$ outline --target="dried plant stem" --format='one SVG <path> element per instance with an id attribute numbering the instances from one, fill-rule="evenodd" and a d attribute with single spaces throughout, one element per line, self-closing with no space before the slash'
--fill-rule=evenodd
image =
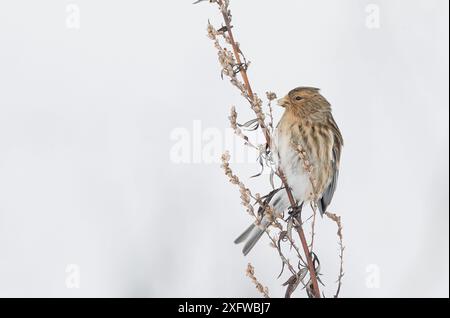
<path id="1" fill-rule="evenodd" d="M 306 259 L 308 270 L 310 274 L 311 282 L 313 286 L 313 292 L 316 299 L 321 297 L 317 278 L 317 274 L 315 270 L 311 254 L 308 245 L 302 226 L 301 215 L 298 215 L 298 219 L 295 227 L 300 239 L 302 246 Z M 284 188 L 285 187 L 291 205 L 294 209 L 297 205 L 297 204 L 293 196 L 283 172 L 281 169 L 278 169 L 278 174 L 283 183 Z"/>
<path id="2" fill-rule="evenodd" d="M 235 58 L 238 65 L 241 65 L 242 63 L 240 55 L 240 50 L 235 41 L 234 38 L 233 31 L 232 33 L 230 22 L 228 18 L 228 13 L 222 11 L 222 13 L 228 32 L 229 37 L 231 42 Z M 246 70 L 242 69 L 244 70 L 241 70 L 241 75 L 247 90 L 250 98 L 253 100 L 254 96 L 253 90 L 252 90 Z M 221 4 L 221 0 L 219 0 L 219 4 Z"/>
<path id="3" fill-rule="evenodd" d="M 315 206 L 311 203 L 311 205 L 313 212 L 313 218 L 311 226 L 311 234 L 310 249 L 311 253 L 313 251 L 315 238 L 315 228 L 317 217 L 317 210 Z"/>
<path id="4" fill-rule="evenodd" d="M 266 298 L 270 298 L 269 296 L 269 292 L 268 288 L 263 286 L 258 280 L 255 275 L 255 271 L 253 265 L 252 267 L 251 263 L 248 263 L 246 273 L 247 275 L 252 281 L 255 285 L 256 289 Z"/>
<path id="5" fill-rule="evenodd" d="M 340 252 L 339 256 L 340 260 L 340 268 L 337 282 L 338 284 L 337 290 L 334 296 L 334 298 L 338 298 L 341 289 L 342 283 L 342 279 L 344 275 L 343 266 L 343 255 L 345 247 L 343 245 L 343 238 L 342 231 L 343 227 L 342 226 L 341 217 L 337 215 L 332 213 L 326 212 L 325 215 L 333 221 L 335 222 L 338 228 L 337 234 L 339 239 L 339 246 Z"/>
<path id="6" fill-rule="evenodd" d="M 311 254 L 309 251 L 308 245 L 306 239 L 303 229 L 303 227 L 299 224 L 295 227 L 296 229 L 298 234 L 302 245 L 302 247 L 306 255 L 307 264 L 308 270 L 310 274 L 311 281 L 313 288 L 313 294 L 314 292 L 316 298 L 320 298 L 321 297 L 317 279 L 317 275 L 315 271 L 314 266 L 312 259 Z"/>
<path id="7" fill-rule="evenodd" d="M 241 55 L 241 51 L 235 40 L 232 30 L 231 23 L 228 15 L 228 11 L 221 10 L 221 11 L 227 31 L 229 37 L 230 43 L 232 47 L 236 61 L 238 65 L 242 65 Z M 248 94 L 249 98 L 253 101 L 255 97 L 254 93 L 251 86 L 248 75 L 245 68 L 240 70 L 241 76 Z M 268 130 L 265 126 L 264 122 L 260 122 L 261 128 L 263 131 L 268 145 L 270 145 L 270 135 Z M 219 6 L 223 6 L 223 0 L 218 0 Z"/>
<path id="8" fill-rule="evenodd" d="M 290 272 L 294 275 L 298 274 L 297 273 L 289 261 L 286 257 L 281 250 L 282 249 L 277 248 L 277 243 L 276 239 L 272 236 L 268 230 L 266 230 L 266 233 L 271 241 L 273 242 L 271 243 L 274 248 L 276 248 L 283 263 L 283 264 L 287 266 Z"/>
<path id="9" fill-rule="evenodd" d="M 295 227 L 299 236 L 304 253 L 307 261 L 307 265 L 313 290 L 312 293 L 316 298 L 321 298 L 317 277 L 312 258 L 302 226 L 301 215 L 298 215 L 298 222 Z M 232 47 L 237 64 L 242 66 L 241 54 L 241 50 L 234 37 L 233 33 L 227 5 L 224 5 L 224 0 L 217 0 L 217 2 L 221 8 L 221 12 L 223 17 L 229 42 Z M 252 89 L 245 66 L 239 70 L 246 89 L 250 102 L 255 103 L 256 99 L 257 99 Z M 282 181 L 291 205 L 294 210 L 297 206 L 297 202 L 294 198 L 283 171 L 278 168 L 278 175 Z M 263 120 L 260 120 L 259 123 L 265 137 L 267 145 L 271 146 L 271 136 Z"/>
<path id="10" fill-rule="evenodd" d="M 238 186 L 240 190 L 241 196 L 241 204 L 246 208 L 247 212 L 251 215 L 258 221 L 258 217 L 255 213 L 253 208 L 250 204 L 249 198 L 251 197 L 262 205 L 264 204 L 261 201 L 257 196 L 253 196 L 248 188 L 245 187 L 245 186 L 233 172 L 229 164 L 230 156 L 228 152 L 227 152 L 222 155 L 222 167 L 226 175 L 231 183 Z M 297 275 L 297 273 L 279 247 L 277 249 L 277 241 L 270 233 L 268 227 L 265 232 L 271 241 L 274 248 L 276 248 L 283 263 L 283 269 L 285 265 L 293 275 Z M 291 243 L 297 252 L 300 260 L 304 262 L 298 249 L 294 242 L 290 240 Z M 254 276 L 250 276 L 253 280 Z M 259 289 L 257 284 L 257 288 Z"/>

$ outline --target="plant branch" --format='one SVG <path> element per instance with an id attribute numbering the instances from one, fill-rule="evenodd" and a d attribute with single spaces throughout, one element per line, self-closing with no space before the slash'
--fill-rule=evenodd
<path id="1" fill-rule="evenodd" d="M 313 295 L 317 298 L 321 298 L 317 277 L 312 258 L 301 223 L 301 218 L 299 223 L 296 227 L 305 255 L 313 289 Z M 238 44 L 235 40 L 232 29 L 228 7 L 224 5 L 224 0 L 217 0 L 217 2 L 221 8 L 221 11 L 229 38 L 229 42 L 232 47 L 237 64 L 238 65 L 242 65 L 241 54 L 242 54 Z M 256 98 L 251 86 L 247 72 L 246 67 L 240 67 L 240 73 L 246 89 L 250 101 L 254 103 Z M 282 170 L 278 168 L 278 174 L 283 183 L 292 208 L 294 209 L 297 207 L 297 203 L 294 198 L 285 176 Z M 264 133 L 268 148 L 271 144 L 271 137 L 269 132 L 263 121 L 260 121 L 260 126 Z"/>
<path id="2" fill-rule="evenodd" d="M 344 248 L 343 241 L 343 236 L 342 232 L 343 228 L 341 220 L 341 217 L 337 215 L 332 213 L 326 212 L 325 215 L 330 219 L 335 222 L 338 228 L 337 234 L 339 239 L 339 248 L 340 252 L 339 256 L 340 260 L 340 266 L 339 273 L 337 281 L 338 285 L 337 290 L 334 296 L 334 298 L 338 298 L 341 289 L 342 283 L 342 279 L 344 275 L 343 262 L 343 257 L 345 246 Z"/>

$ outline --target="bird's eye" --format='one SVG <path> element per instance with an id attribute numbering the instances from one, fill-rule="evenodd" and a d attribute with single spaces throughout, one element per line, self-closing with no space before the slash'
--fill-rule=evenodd
<path id="1" fill-rule="evenodd" d="M 302 100 L 303 98 L 299 96 L 298 95 L 295 99 L 298 101 Z"/>

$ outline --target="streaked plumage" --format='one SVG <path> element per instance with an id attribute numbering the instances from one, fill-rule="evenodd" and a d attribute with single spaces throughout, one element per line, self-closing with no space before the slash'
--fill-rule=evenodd
<path id="1" fill-rule="evenodd" d="M 325 213 L 332 199 L 336 188 L 339 171 L 339 166 L 343 139 L 338 127 L 333 118 L 330 103 L 320 94 L 319 89 L 308 87 L 300 87 L 293 90 L 286 96 L 278 101 L 279 105 L 286 108 L 273 137 L 271 148 L 277 164 L 283 171 L 294 196 L 300 204 L 314 200 L 317 196 L 317 204 L 321 214 Z M 246 256 L 262 235 L 269 224 L 269 220 L 263 219 L 259 226 L 252 225 L 240 236 L 236 239 L 235 243 L 246 242 L 243 252 Z M 288 208 L 290 204 L 285 191 L 279 191 L 270 200 L 270 204 L 277 210 L 281 212 Z M 305 170 L 305 163 L 306 159 L 312 168 L 309 172 Z M 306 155 L 302 160 L 300 153 L 302 149 Z"/>

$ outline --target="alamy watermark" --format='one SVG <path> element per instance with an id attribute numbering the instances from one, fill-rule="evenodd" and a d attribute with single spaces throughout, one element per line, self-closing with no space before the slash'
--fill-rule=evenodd
<path id="1" fill-rule="evenodd" d="M 74 29 L 76 30 L 80 29 L 81 25 L 81 13 L 79 5 L 72 3 L 71 4 L 67 4 L 65 9 L 66 13 L 66 17 L 65 22 L 66 28 L 70 29 Z"/>
<path id="2" fill-rule="evenodd" d="M 65 269 L 66 277 L 65 282 L 66 288 L 71 289 L 78 289 L 80 288 L 81 278 L 80 266 L 76 264 L 68 264 Z"/>
<path id="3" fill-rule="evenodd" d="M 371 264 L 366 267 L 366 276 L 365 283 L 367 288 L 372 289 L 376 289 L 380 288 L 381 284 L 381 274 L 380 267 L 375 264 Z"/>
<path id="4" fill-rule="evenodd" d="M 380 6 L 376 4 L 368 4 L 365 8 L 365 12 L 367 13 L 366 17 L 365 24 L 368 29 L 378 29 L 381 27 L 380 18 Z"/>
<path id="5" fill-rule="evenodd" d="M 171 146 L 169 155 L 171 163 L 180 164 L 212 164 L 221 162 L 220 157 L 227 149 L 232 156 L 230 161 L 234 163 L 255 163 L 258 157 L 258 151 L 243 145 L 243 140 L 235 135 L 233 129 L 229 128 L 221 130 L 215 127 L 203 127 L 201 120 L 194 120 L 191 127 L 178 127 L 173 129 L 170 133 Z M 254 145 L 258 145 L 258 135 L 256 134 L 255 139 L 251 141 Z"/>

